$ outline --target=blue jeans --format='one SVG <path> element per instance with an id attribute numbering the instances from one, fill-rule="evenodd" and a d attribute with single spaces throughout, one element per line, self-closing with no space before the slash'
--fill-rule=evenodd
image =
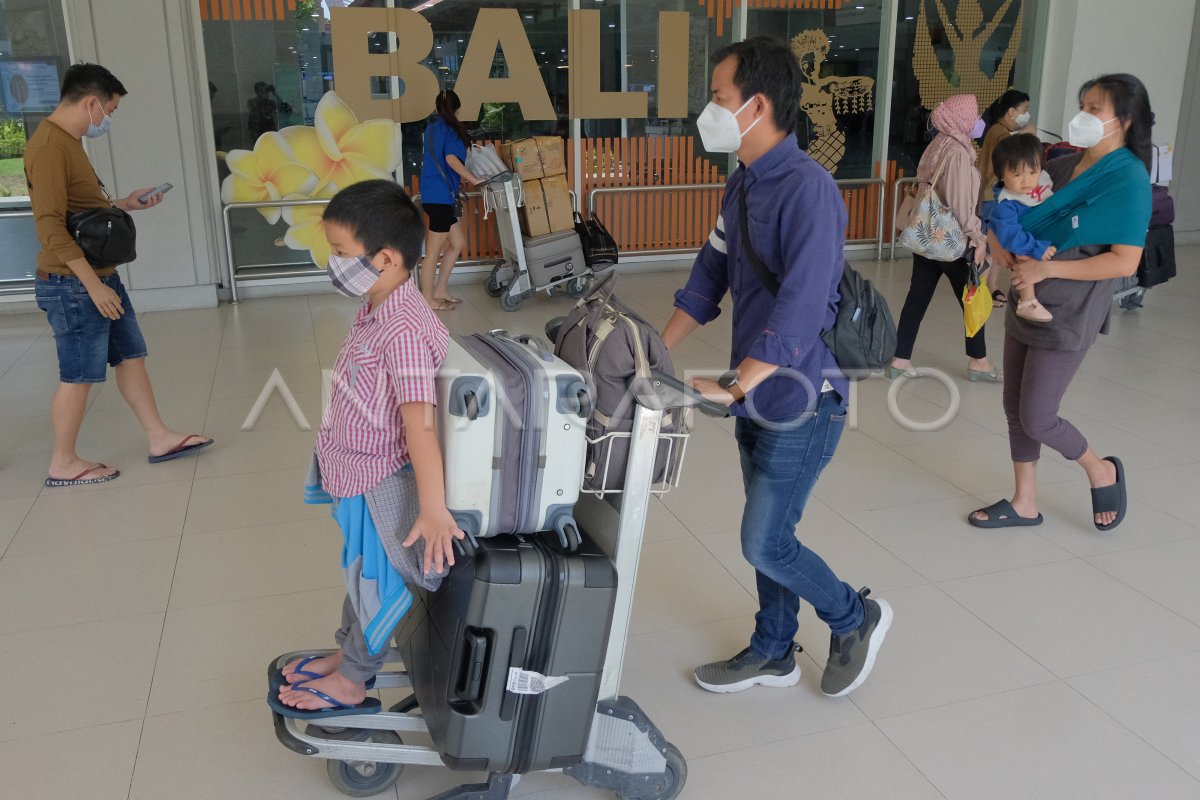
<path id="1" fill-rule="evenodd" d="M 114 273 L 99 280 L 117 294 L 125 313 L 117 320 L 110 320 L 102 315 L 78 277 L 52 274 L 47 279 L 39 278 L 35 281 L 35 297 L 38 307 L 45 312 L 55 337 L 61 383 L 99 383 L 105 381 L 108 364 L 115 367 L 123 361 L 147 357 L 147 349 L 131 302 L 118 274 Z"/>
<path id="2" fill-rule="evenodd" d="M 761 424 L 746 418 L 737 418 L 735 433 L 739 446 L 746 500 L 741 529 L 741 546 L 744 557 L 756 570 L 760 609 L 750 647 L 758 657 L 780 659 L 791 645 L 798 628 L 797 615 L 801 598 L 813 606 L 819 618 L 828 624 L 834 634 L 846 634 L 863 623 L 863 606 L 854 588 L 839 580 L 830 567 L 797 539 L 795 530 L 808 498 L 822 470 L 830 463 L 845 425 L 846 414 L 836 393 L 822 393 L 815 410 L 795 420 L 786 430 L 778 430 L 781 424 Z"/>

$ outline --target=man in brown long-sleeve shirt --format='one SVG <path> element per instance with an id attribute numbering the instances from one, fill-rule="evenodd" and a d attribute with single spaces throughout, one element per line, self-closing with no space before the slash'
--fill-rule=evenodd
<path id="1" fill-rule="evenodd" d="M 105 482 L 119 476 L 119 469 L 80 458 L 75 449 L 91 385 L 105 381 L 108 364 L 114 367 L 120 392 L 137 416 L 147 436 L 150 462 L 158 462 L 189 453 L 213 443 L 211 439 L 172 431 L 160 417 L 145 365 L 146 347 L 131 304 L 115 267 L 94 268 L 68 230 L 67 219 L 71 214 L 111 204 L 127 211 L 144 210 L 161 202 L 162 194 L 151 194 L 144 202 L 138 198 L 152 190 L 138 189 L 122 199 L 111 200 L 92 167 L 82 146 L 82 137 L 94 138 L 106 134 L 122 97 L 127 93 L 120 81 L 101 65 L 75 64 L 66 71 L 57 109 L 37 127 L 25 150 L 25 171 L 40 245 L 35 293 L 37 304 L 46 314 L 54 334 L 59 360 L 60 383 L 50 403 L 55 443 L 46 481 L 47 487 Z"/>

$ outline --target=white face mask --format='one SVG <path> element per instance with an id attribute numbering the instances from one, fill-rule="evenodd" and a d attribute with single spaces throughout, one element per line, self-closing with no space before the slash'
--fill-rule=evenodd
<path id="1" fill-rule="evenodd" d="M 1031 114 L 1027 111 L 1017 115 L 1014 121 L 1017 128 L 1023 128 L 1030 122 Z"/>
<path id="2" fill-rule="evenodd" d="M 974 125 L 970 133 L 970 138 L 977 139 L 983 136 L 986 130 L 986 125 L 983 119 L 978 119 Z"/>
<path id="3" fill-rule="evenodd" d="M 742 131 L 736 117 L 753 101 L 753 97 L 747 100 L 736 112 L 710 101 L 697 120 L 697 126 L 703 145 L 711 153 L 732 153 L 738 149 L 744 136 L 760 121 L 761 117 L 752 122 L 746 130 Z"/>
<path id="4" fill-rule="evenodd" d="M 1087 149 L 1093 147 L 1109 136 L 1115 135 L 1118 131 L 1113 131 L 1107 134 L 1104 133 L 1104 126 L 1118 119 L 1116 117 L 1103 121 L 1087 112 L 1081 111 L 1070 121 L 1068 128 L 1068 142 L 1074 146 Z"/>

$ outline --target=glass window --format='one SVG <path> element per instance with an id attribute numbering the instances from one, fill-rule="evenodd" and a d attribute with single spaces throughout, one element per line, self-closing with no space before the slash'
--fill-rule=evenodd
<path id="1" fill-rule="evenodd" d="M 224 157 L 231 149 L 252 150 L 261 134 L 296 125 L 313 125 L 317 104 L 326 91 L 333 88 L 332 61 L 327 1 L 321 0 L 280 0 L 262 3 L 231 3 L 220 0 L 199 0 L 219 179 L 224 183 L 230 173 Z M 230 218 L 235 263 L 243 267 L 274 267 L 312 266 L 308 250 L 286 247 L 285 228 L 256 212 L 237 211 Z M 359 5 L 385 5 L 382 0 Z"/>
<path id="2" fill-rule="evenodd" d="M 709 154 L 703 147 L 694 123 L 710 99 L 711 54 L 734 41 L 733 4 L 712 2 L 698 6 L 694 0 L 581 0 L 581 9 L 600 11 L 601 46 L 600 51 L 601 90 L 608 91 L 642 91 L 648 94 L 648 118 L 588 120 L 582 121 L 582 180 L 579 199 L 586 210 L 595 210 L 616 238 L 623 252 L 698 248 L 708 236 L 718 212 L 721 190 L 656 190 L 650 187 L 724 183 L 732 159 L 724 154 Z M 660 12 L 688 12 L 687 117 L 659 117 Z M 589 194 L 599 188 L 595 209 L 589 209 Z"/>
<path id="3" fill-rule="evenodd" d="M 23 164 L 25 144 L 39 124 L 57 106 L 63 72 L 70 62 L 60 0 L 0 0 L 0 240 L 5 244 L 0 250 L 0 293 L 7 284 L 22 284 L 33 279 L 39 245 L 33 225 Z"/>
<path id="4" fill-rule="evenodd" d="M 766 35 L 786 37 L 794 54 L 800 62 L 803 84 L 800 102 L 802 111 L 797 131 L 798 145 L 839 179 L 871 178 L 874 168 L 875 97 L 879 65 L 879 47 L 882 0 L 863 0 L 855 4 L 842 4 L 839 9 L 778 10 L 761 3 L 750 6 L 747 21 L 747 36 Z"/>
<path id="5" fill-rule="evenodd" d="M 569 138 L 567 49 L 569 1 L 564 0 L 516 0 L 502 5 L 518 12 L 548 95 L 557 115 L 556 120 L 524 120 L 519 105 L 512 103 L 484 103 L 476 120 L 463 119 L 474 139 L 484 141 L 513 140 L 535 135 L 556 135 Z M 434 50 L 422 63 L 438 75 L 440 87 L 453 89 L 456 85 L 481 5 L 477 0 L 397 0 L 395 7 L 417 10 L 430 23 L 434 33 Z M 413 185 L 412 179 L 420 175 L 425 121 L 403 125 L 404 172 L 406 185 Z M 508 78 L 508 66 L 498 48 L 494 55 L 491 78 Z"/>
<path id="6" fill-rule="evenodd" d="M 981 113 L 1010 86 L 1029 92 L 1034 56 L 1035 0 L 899 0 L 889 156 L 904 175 L 913 176 L 922 152 L 935 134 L 928 122 L 930 110 L 948 96 L 968 92 L 977 95 Z"/>

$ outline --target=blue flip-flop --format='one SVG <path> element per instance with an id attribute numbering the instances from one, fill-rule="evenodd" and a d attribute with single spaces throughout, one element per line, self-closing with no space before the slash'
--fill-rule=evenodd
<path id="1" fill-rule="evenodd" d="M 297 665 L 293 674 L 299 674 L 310 680 L 318 679 L 325 676 L 306 670 L 303 668 L 313 661 L 325 657 L 318 655 L 308 657 L 301 660 Z M 282 670 L 280 672 L 282 676 Z"/>
<path id="2" fill-rule="evenodd" d="M 1093 522 L 1095 526 L 1099 531 L 1110 531 L 1119 525 L 1124 519 L 1127 509 L 1127 492 L 1123 465 L 1119 458 L 1112 456 L 1104 458 L 1115 465 L 1116 479 L 1115 483 L 1107 486 L 1091 489 L 1093 515 L 1106 512 L 1115 512 L 1116 516 L 1111 523 L 1104 525 Z"/>
<path id="3" fill-rule="evenodd" d="M 330 708 L 311 710 L 299 709 L 282 703 L 278 698 L 279 691 L 286 682 L 280 670 L 276 670 L 270 677 L 267 704 L 274 712 L 286 717 L 308 720 L 347 715 L 360 715 L 381 713 L 382 707 L 380 699 L 367 697 L 362 704 L 354 705 L 346 704 L 320 691 L 304 685 L 307 681 L 290 685 L 290 688 L 308 692 L 335 706 Z"/>
<path id="4" fill-rule="evenodd" d="M 148 455 L 148 462 L 154 464 L 176 459 L 188 455 L 212 445 L 215 441 L 211 438 L 190 445 L 186 445 L 187 441 L 194 438 L 200 438 L 199 434 L 191 434 L 186 437 L 175 447 L 163 454 L 157 456 L 152 454 Z"/>
<path id="5" fill-rule="evenodd" d="M 293 674 L 298 674 L 309 680 L 297 682 L 291 685 L 296 685 L 327 676 L 303 669 L 303 668 L 313 661 L 325 657 L 322 655 L 315 655 L 302 659 L 297 665 Z M 291 684 L 282 673 L 282 669 L 278 669 L 274 675 L 278 677 L 278 681 L 273 681 L 275 692 L 285 684 Z M 374 688 L 377 678 L 373 676 L 365 682 L 365 687 L 368 691 Z"/>

